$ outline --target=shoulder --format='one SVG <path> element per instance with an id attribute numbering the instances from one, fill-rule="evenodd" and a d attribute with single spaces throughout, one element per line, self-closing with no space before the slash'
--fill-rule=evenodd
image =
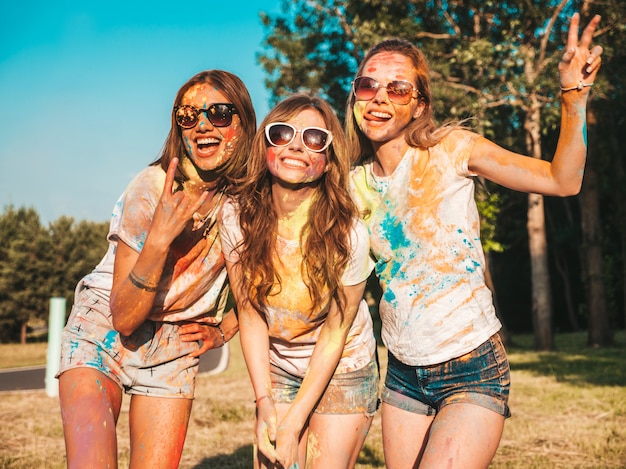
<path id="1" fill-rule="evenodd" d="M 127 186 L 126 192 L 130 194 L 136 193 L 138 195 L 142 194 L 145 196 L 152 194 L 156 194 L 160 197 L 165 181 L 165 173 L 160 166 L 148 166 L 138 173 Z"/>

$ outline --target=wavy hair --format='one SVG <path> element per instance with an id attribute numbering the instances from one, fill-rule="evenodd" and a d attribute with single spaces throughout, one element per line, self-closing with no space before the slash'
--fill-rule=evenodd
<path id="1" fill-rule="evenodd" d="M 272 178 L 267 166 L 267 149 L 270 144 L 266 140 L 264 131 L 267 124 L 277 121 L 286 122 L 305 109 L 318 111 L 332 135 L 332 143 L 326 151 L 327 164 L 325 172 L 317 182 L 317 192 L 309 209 L 307 222 L 300 235 L 300 244 L 303 255 L 301 270 L 302 277 L 309 290 L 312 302 L 312 310 L 320 309 L 327 297 L 334 299 L 341 308 L 346 303 L 340 281 L 351 254 L 350 233 L 358 213 L 347 189 L 350 164 L 346 141 L 340 122 L 329 104 L 320 98 L 308 93 L 299 93 L 286 98 L 270 111 L 261 124 L 254 138 L 245 178 L 235 185 L 237 189 L 234 196 L 240 206 L 240 220 L 243 237 L 242 244 L 238 247 L 244 291 L 248 293 L 251 304 L 260 312 L 266 309 L 271 292 L 281 288 L 281 281 L 275 269 L 275 260 L 278 217 L 272 202 Z"/>
<path id="2" fill-rule="evenodd" d="M 233 154 L 222 164 L 213 170 L 217 176 L 217 189 L 220 190 L 224 188 L 241 174 L 242 169 L 245 165 L 249 154 L 253 137 L 256 131 L 256 117 L 251 98 L 246 86 L 240 78 L 229 72 L 221 70 L 207 70 L 194 75 L 181 87 L 176 95 L 172 108 L 171 119 L 171 127 L 159 157 L 151 165 L 160 165 L 165 172 L 174 157 L 180 158 L 176 175 L 176 181 L 180 184 L 189 179 L 183 170 L 183 160 L 187 153 L 182 140 L 182 131 L 175 121 L 174 109 L 181 104 L 183 97 L 188 90 L 199 84 L 210 84 L 220 91 L 236 107 L 241 124 L 242 133 L 239 137 L 238 144 L 234 146 Z"/>
<path id="3" fill-rule="evenodd" d="M 406 39 L 400 38 L 391 38 L 382 41 L 371 48 L 362 60 L 356 73 L 357 77 L 362 75 L 366 64 L 372 57 L 381 52 L 393 52 L 401 54 L 409 58 L 414 67 L 416 83 L 413 83 L 419 91 L 418 99 L 424 104 L 424 109 L 421 115 L 410 123 L 406 130 L 406 141 L 410 146 L 426 149 L 435 145 L 454 129 L 462 127 L 458 124 L 446 123 L 440 127 L 434 120 L 430 76 L 430 67 L 424 55 L 419 48 Z M 371 143 L 361 131 L 354 116 L 353 109 L 356 99 L 352 90 L 347 100 L 345 122 L 346 134 L 351 152 L 353 164 L 357 164 L 373 157 L 373 148 Z"/>

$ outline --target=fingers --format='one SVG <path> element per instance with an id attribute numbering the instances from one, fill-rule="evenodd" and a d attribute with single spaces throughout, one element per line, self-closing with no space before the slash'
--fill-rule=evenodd
<path id="1" fill-rule="evenodd" d="M 575 49 L 578 45 L 578 32 L 580 17 L 579 13 L 575 13 L 572 17 L 570 21 L 570 26 L 569 28 L 566 47 L 568 52 Z"/>
<path id="2" fill-rule="evenodd" d="M 587 60 L 587 66 L 584 70 L 588 73 L 592 73 L 595 70 L 599 68 L 601 63 L 601 55 L 603 52 L 603 48 L 598 45 L 592 49 L 589 57 Z"/>
<path id="3" fill-rule="evenodd" d="M 588 49 L 592 43 L 593 37 L 595 30 L 601 19 L 601 15 L 595 15 L 590 21 L 587 25 L 583 31 L 580 42 L 580 46 Z M 571 35 L 571 29 L 570 32 Z"/>
<path id="4" fill-rule="evenodd" d="M 172 158 L 168 167 L 165 180 L 163 194 L 172 194 L 172 190 L 178 164 L 178 158 Z"/>

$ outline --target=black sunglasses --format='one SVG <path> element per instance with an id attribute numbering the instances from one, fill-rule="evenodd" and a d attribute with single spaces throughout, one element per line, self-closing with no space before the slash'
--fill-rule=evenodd
<path id="1" fill-rule="evenodd" d="M 200 114 L 204 113 L 212 125 L 216 127 L 228 127 L 232 122 L 232 115 L 239 113 L 233 104 L 227 103 L 216 103 L 211 105 L 204 109 L 199 109 L 190 105 L 183 105 L 175 107 L 174 111 L 174 115 L 176 122 L 181 128 L 188 129 L 195 127 L 200 118 Z"/>
<path id="2" fill-rule="evenodd" d="M 303 145 L 310 151 L 317 152 L 321 152 L 328 148 L 332 140 L 332 135 L 330 131 L 326 129 L 315 127 L 307 127 L 301 130 L 296 129 L 293 125 L 281 122 L 269 123 L 265 128 L 265 132 L 267 139 L 271 145 L 278 147 L 288 146 L 294 140 L 297 133 L 301 131 Z"/>
<path id="3" fill-rule="evenodd" d="M 409 82 L 401 80 L 390 81 L 385 87 L 374 79 L 369 77 L 359 76 L 353 82 L 353 90 L 357 100 L 368 101 L 375 97 L 379 88 L 385 88 L 390 101 L 396 104 L 406 105 L 415 97 L 419 96 L 419 91 Z M 418 93 L 414 96 L 414 92 Z"/>

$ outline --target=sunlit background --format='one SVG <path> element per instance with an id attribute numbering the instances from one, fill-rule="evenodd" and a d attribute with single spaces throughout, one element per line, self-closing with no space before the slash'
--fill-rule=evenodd
<path id="1" fill-rule="evenodd" d="M 70 1 L 36 2 L 1 2 L 0 7 L 0 208 L 3 212 L 6 205 L 33 207 L 45 224 L 65 214 L 78 220 L 107 221 L 116 199 L 134 175 L 157 157 L 169 129 L 169 114 L 175 94 L 183 83 L 194 74 L 204 69 L 221 68 L 239 75 L 248 86 L 259 118 L 268 111 L 268 93 L 263 84 L 264 74 L 256 60 L 256 54 L 262 50 L 263 31 L 258 12 L 279 13 L 280 0 L 256 0 L 252 2 L 212 2 L 126 1 L 88 2 Z"/>

